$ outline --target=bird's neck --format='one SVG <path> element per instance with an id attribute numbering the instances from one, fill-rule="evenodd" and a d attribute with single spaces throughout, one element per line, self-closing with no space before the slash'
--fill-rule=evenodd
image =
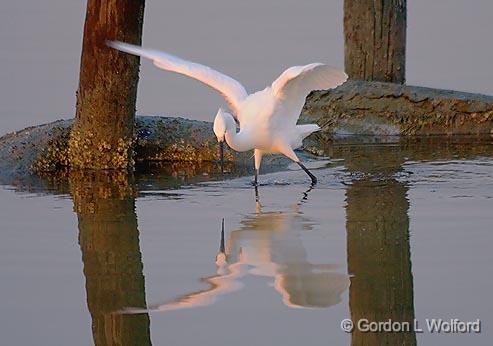
<path id="1" fill-rule="evenodd" d="M 225 139 L 228 145 L 235 151 L 242 152 L 250 150 L 254 148 L 251 138 L 246 132 L 241 130 L 238 132 L 236 132 L 236 126 L 235 128 L 231 128 L 227 130 L 225 135 Z"/>

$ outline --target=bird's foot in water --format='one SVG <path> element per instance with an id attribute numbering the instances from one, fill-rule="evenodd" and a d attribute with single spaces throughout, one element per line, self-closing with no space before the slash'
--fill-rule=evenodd
<path id="1" fill-rule="evenodd" d="M 255 185 L 255 199 L 256 203 L 259 203 L 259 196 L 258 187 L 259 186 Z"/>
<path id="2" fill-rule="evenodd" d="M 256 169 L 253 181 L 252 180 L 252 185 L 256 187 L 258 187 L 258 170 Z"/>
<path id="3" fill-rule="evenodd" d="M 314 186 L 317 184 L 317 179 L 302 163 L 298 161 L 297 163 L 310 178 L 311 180 L 311 185 Z"/>

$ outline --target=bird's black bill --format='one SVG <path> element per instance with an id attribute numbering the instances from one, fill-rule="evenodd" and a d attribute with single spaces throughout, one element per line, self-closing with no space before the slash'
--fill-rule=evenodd
<path id="1" fill-rule="evenodd" d="M 221 173 L 224 174 L 224 141 L 221 141 L 219 142 L 220 146 L 220 153 L 221 169 Z"/>

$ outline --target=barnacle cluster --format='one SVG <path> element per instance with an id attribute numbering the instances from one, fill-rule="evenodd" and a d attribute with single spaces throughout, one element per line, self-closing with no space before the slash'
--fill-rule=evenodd
<path id="1" fill-rule="evenodd" d="M 83 136 L 78 130 L 73 130 L 70 136 L 68 154 L 69 161 L 72 168 L 112 169 L 128 169 L 133 167 L 134 163 L 132 151 L 133 138 L 127 139 L 119 138 L 114 144 L 110 143 L 105 140 L 100 140 L 96 139 L 94 133 L 89 131 Z"/>
<path id="2" fill-rule="evenodd" d="M 219 160 L 219 156 L 217 148 L 206 141 L 198 147 L 193 146 L 189 143 L 187 143 L 183 140 L 180 140 L 164 149 L 161 155 L 162 158 L 166 158 L 166 160 L 173 161 L 194 161 L 198 162 Z M 231 153 L 227 152 L 225 154 L 225 160 L 229 161 L 233 160 Z"/>
<path id="3" fill-rule="evenodd" d="M 33 163 L 31 167 L 31 171 L 37 174 L 59 171 L 70 165 L 68 151 L 69 153 L 68 143 L 69 133 L 69 129 L 63 128 L 54 128 L 52 131 L 52 138 L 48 140 L 46 147 L 42 149 L 42 153 Z"/>
<path id="4" fill-rule="evenodd" d="M 88 131 L 83 133 L 74 128 L 71 132 L 71 127 L 57 127 L 51 132 L 46 145 L 32 165 L 32 171 L 39 175 L 52 172 L 82 168 L 88 169 L 106 169 L 127 170 L 134 166 L 133 147 L 140 156 L 135 159 L 142 161 L 189 162 L 219 161 L 219 149 L 217 144 L 207 139 L 196 139 L 192 130 L 192 137 L 179 138 L 178 129 L 174 131 L 159 131 L 159 135 L 149 138 L 150 131 L 144 136 L 140 133 L 136 133 L 133 138 L 127 139 L 120 138 L 110 142 L 107 138 L 98 140 L 94 132 Z M 227 149 L 224 154 L 225 161 L 233 162 L 237 159 L 233 152 Z"/>
<path id="5" fill-rule="evenodd" d="M 215 161 L 219 160 L 219 150 L 217 145 L 212 144 L 207 140 L 202 143 L 193 144 L 183 139 L 180 139 L 168 144 L 163 144 L 160 140 L 151 141 L 138 139 L 137 143 L 140 148 L 148 149 L 141 152 L 147 152 L 144 157 L 140 157 L 137 159 L 144 161 L 164 161 L 187 162 L 192 162 Z M 226 150 L 224 155 L 225 161 L 234 161 L 234 155 L 228 150 Z"/>

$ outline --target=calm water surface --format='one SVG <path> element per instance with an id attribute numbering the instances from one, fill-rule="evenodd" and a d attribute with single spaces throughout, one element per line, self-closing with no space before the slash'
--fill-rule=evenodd
<path id="1" fill-rule="evenodd" d="M 492 275 L 493 146 L 492 139 L 426 140 L 385 144 L 339 143 L 329 147 L 330 158 L 309 162 L 321 182 L 310 190 L 304 172 L 293 170 L 262 175 L 258 204 L 248 175 L 219 181 L 214 166 L 184 165 L 165 166 L 135 173 L 133 177 L 105 174 L 73 173 L 65 177 L 53 177 L 0 188 L 2 202 L 0 242 L 0 335 L 5 345 L 149 345 L 348 345 L 417 345 L 489 345 L 493 322 Z M 423 333 L 344 333 L 339 326 L 343 318 L 378 320 L 417 320 L 424 326 L 426 318 L 482 320 L 482 334 L 450 335 Z"/>

